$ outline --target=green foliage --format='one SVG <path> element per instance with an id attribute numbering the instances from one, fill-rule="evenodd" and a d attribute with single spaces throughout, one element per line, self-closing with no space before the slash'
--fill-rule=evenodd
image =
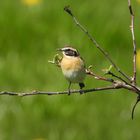
<path id="1" fill-rule="evenodd" d="M 69 16 L 65 13 L 63 9 L 65 5 L 70 5 L 76 15 L 81 22 L 104 48 L 108 51 L 110 55 L 120 68 L 128 74 L 132 76 L 132 46 L 131 35 L 129 29 L 130 21 L 127 1 L 118 0 L 118 1 L 111 0 L 107 1 L 89 0 L 85 1 L 79 0 L 75 1 L 65 0 L 58 1 L 54 0 L 43 0 L 38 5 L 28 6 L 22 3 L 22 0 L 1 0 L 0 3 L 0 90 L 17 91 L 22 91 L 26 92 L 34 90 L 55 91 L 66 90 L 68 85 L 67 81 L 63 77 L 59 68 L 47 62 L 48 60 L 52 60 L 57 48 L 61 48 L 65 45 L 71 45 L 78 49 L 85 61 L 87 66 L 92 65 L 95 72 L 101 75 L 103 74 L 102 69 L 107 68 L 111 65 L 92 44 L 86 36 L 78 29 Z M 78 94 L 69 96 L 65 95 L 55 96 L 40 96 L 20 97 L 0 96 L 0 139 L 3 140 L 84 140 L 99 140 L 103 139 L 110 140 L 133 140 L 131 139 L 138 140 L 140 136 L 139 131 L 140 112 L 137 107 L 134 121 L 131 120 L 131 108 L 136 96 L 127 91 L 116 91 L 107 91 L 85 94 L 87 95 L 82 95 Z M 104 83 L 87 76 L 85 83 L 87 89 L 104 85 Z M 136 18 L 138 19 L 139 13 L 137 12 L 140 4 L 136 3 L 134 7 L 136 14 Z M 136 26 L 136 36 L 138 37 L 140 31 L 140 27 Z M 76 85 L 73 85 L 72 88 L 80 88 Z M 139 21 L 137 20 L 135 25 L 139 25 Z M 137 44 L 139 44 L 140 40 L 137 40 Z"/>

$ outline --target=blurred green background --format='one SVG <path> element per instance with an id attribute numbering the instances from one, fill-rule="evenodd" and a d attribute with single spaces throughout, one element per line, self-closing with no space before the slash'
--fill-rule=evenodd
<path id="1" fill-rule="evenodd" d="M 132 75 L 132 41 L 129 27 L 130 23 L 130 18 L 127 1 L 117 0 L 119 1 L 110 0 L 106 1 L 90 0 L 85 1 L 81 0 L 74 1 L 68 0 L 63 0 L 59 1 L 55 0 L 5 0 L 0 2 L 0 91 L 6 91 L 27 92 L 35 90 L 46 91 L 62 91 L 67 89 L 68 83 L 62 75 L 60 69 L 48 63 L 48 60 L 51 60 L 56 53 L 56 49 L 64 46 L 65 45 L 71 45 L 78 49 L 82 56 L 85 60 L 87 65 L 92 65 L 95 72 L 101 75 L 103 75 L 102 69 L 108 68 L 110 64 L 96 48 L 94 47 L 85 34 L 80 31 L 73 22 L 69 15 L 66 14 L 63 10 L 64 6 L 71 5 L 73 11 L 80 21 L 94 36 L 101 46 L 107 50 L 117 65 L 130 76 Z M 126 90 L 117 90 L 113 91 L 107 91 L 91 93 L 80 96 L 78 93 L 70 96 L 65 95 L 55 96 L 36 96 L 24 97 L 0 96 L 0 140 L 84 140 L 119 140 L 138 140 L 140 137 L 139 128 L 140 130 L 140 112 L 139 105 L 137 106 L 134 121 L 131 120 L 131 109 L 135 101 L 136 95 Z M 134 1 L 133 6 L 136 17 L 136 24 L 135 28 L 137 43 L 138 47 L 140 43 L 139 35 L 140 29 L 139 25 L 140 23 L 140 4 L 138 1 Z M 104 82 L 98 81 L 88 76 L 85 81 L 86 87 L 87 89 L 101 86 L 106 84 Z M 80 88 L 76 85 L 73 85 L 72 88 Z"/>

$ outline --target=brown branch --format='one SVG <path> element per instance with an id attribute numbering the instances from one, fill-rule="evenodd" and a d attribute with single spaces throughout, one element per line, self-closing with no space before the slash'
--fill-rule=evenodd
<path id="1" fill-rule="evenodd" d="M 93 37 L 88 31 L 87 29 L 82 26 L 72 12 L 69 6 L 66 6 L 64 9 L 73 19 L 75 23 L 88 37 L 96 47 L 98 50 L 99 48 L 99 50 L 105 57 L 105 58 L 109 60 L 110 62 L 118 72 L 122 75 L 127 79 L 130 81 L 132 80 L 128 77 L 130 76 L 127 76 L 124 72 L 123 73 L 120 69 L 114 62 L 110 57 L 108 53 L 101 47 Z"/>
<path id="2" fill-rule="evenodd" d="M 125 83 L 125 84 L 130 86 L 134 88 L 138 93 L 139 95 L 140 93 L 139 94 L 140 90 L 139 88 L 138 88 L 134 85 L 130 83 L 129 83 L 121 77 L 116 75 L 110 71 L 107 72 L 109 73 L 106 73 L 120 80 Z"/>
<path id="3" fill-rule="evenodd" d="M 134 15 L 133 10 L 131 4 L 131 0 L 128 0 L 128 5 L 131 17 L 131 23 L 130 27 L 132 36 L 133 46 L 133 75 L 132 80 L 131 80 L 134 85 L 136 85 L 136 53 L 137 55 L 136 50 L 136 42 L 135 38 L 134 25 Z"/>
<path id="4" fill-rule="evenodd" d="M 57 92 L 59 91 L 53 92 L 48 92 L 38 91 L 28 92 L 24 93 L 26 92 L 21 93 L 11 92 L 6 91 L 2 91 L 1 90 L 0 95 L 8 95 L 15 96 L 19 96 L 23 97 L 24 96 L 39 95 L 54 95 L 67 94 L 70 92 L 68 91 L 63 91 Z M 124 88 L 122 87 L 118 85 L 119 86 L 113 85 L 112 86 L 102 87 L 89 89 L 81 90 L 71 90 L 71 92 L 72 94 L 77 93 L 78 93 L 82 92 L 83 94 L 91 92 L 99 91 L 108 90 L 115 89 Z"/>
<path id="5" fill-rule="evenodd" d="M 130 28 L 132 37 L 133 45 L 133 76 L 131 82 L 135 87 L 137 82 L 136 79 L 137 81 L 136 76 L 136 54 L 137 56 L 136 45 L 135 35 L 134 28 L 134 15 L 131 3 L 131 0 L 128 0 L 128 5 L 131 17 L 131 23 Z M 132 120 L 134 117 L 134 112 L 137 105 L 140 100 L 140 94 L 139 94 L 135 104 L 134 105 L 132 109 Z"/>
<path id="6" fill-rule="evenodd" d="M 80 93 L 82 92 L 83 94 L 91 92 L 101 91 L 106 90 L 112 90 L 119 89 L 123 88 L 121 89 L 126 89 L 131 91 L 139 95 L 140 93 L 139 91 L 138 91 L 134 88 L 128 85 L 123 82 L 119 81 L 118 82 L 117 80 L 113 82 L 112 85 L 104 87 L 92 88 L 93 89 L 78 90 L 71 90 L 72 95 L 73 94 L 76 93 Z M 4 95 L 19 96 L 24 96 L 39 95 L 56 95 L 67 94 L 70 92 L 68 91 L 63 91 L 57 92 L 59 91 L 53 92 L 40 91 L 24 92 L 12 92 L 6 91 L 2 91 L 1 90 L 0 95 Z"/>
<path id="7" fill-rule="evenodd" d="M 93 76 L 95 79 L 109 82 L 114 83 L 115 83 L 114 79 L 110 78 L 103 77 L 98 75 L 94 73 L 90 70 L 86 69 L 86 74 L 90 76 Z"/>

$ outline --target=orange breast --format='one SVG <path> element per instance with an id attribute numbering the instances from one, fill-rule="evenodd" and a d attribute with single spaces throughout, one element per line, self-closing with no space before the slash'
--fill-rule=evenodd
<path id="1" fill-rule="evenodd" d="M 67 80 L 72 82 L 74 83 L 78 83 L 83 81 L 85 77 L 86 73 L 85 75 L 85 68 L 83 60 L 79 57 L 64 57 L 61 62 L 61 68 L 64 75 Z"/>
<path id="2" fill-rule="evenodd" d="M 78 57 L 74 57 L 72 58 L 63 58 L 61 62 L 61 68 L 67 70 L 74 70 L 78 71 L 84 68 L 84 64 L 82 60 Z"/>

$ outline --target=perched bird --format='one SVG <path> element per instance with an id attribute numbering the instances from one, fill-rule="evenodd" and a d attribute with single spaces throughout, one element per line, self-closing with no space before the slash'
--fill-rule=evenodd
<path id="1" fill-rule="evenodd" d="M 70 91 L 71 83 L 79 83 L 80 89 L 81 89 L 85 86 L 83 82 L 84 79 L 86 75 L 86 70 L 85 65 L 83 60 L 80 56 L 79 52 L 75 49 L 69 46 L 66 46 L 66 47 L 59 49 L 58 50 L 62 52 L 63 56 L 61 61 L 60 62 L 60 66 L 62 70 L 62 72 L 67 80 L 69 81 L 68 91 L 68 95 L 70 95 Z M 82 92 L 79 93 L 82 94 Z"/>

